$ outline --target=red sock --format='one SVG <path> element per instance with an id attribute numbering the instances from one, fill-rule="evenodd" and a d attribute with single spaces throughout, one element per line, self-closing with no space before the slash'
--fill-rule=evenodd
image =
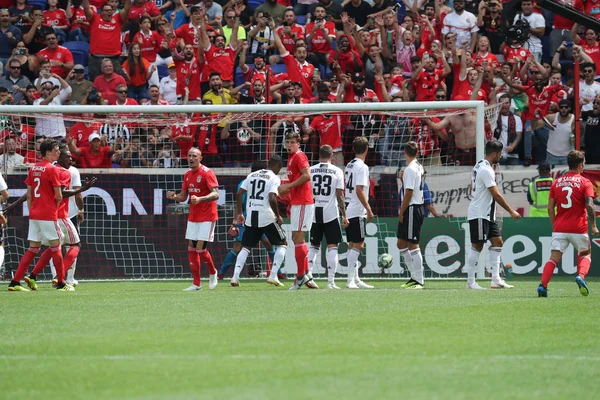
<path id="1" fill-rule="evenodd" d="M 64 283 L 65 279 L 64 278 L 63 259 L 62 252 L 60 244 L 50 248 L 52 253 L 51 256 L 55 267 L 56 273 L 56 278 L 59 283 Z"/>
<path id="2" fill-rule="evenodd" d="M 25 253 L 21 259 L 17 270 L 15 273 L 13 280 L 16 282 L 20 282 L 23 278 L 27 272 L 30 265 L 33 260 L 40 251 L 40 247 L 30 247 Z"/>
<path id="3" fill-rule="evenodd" d="M 295 244 L 295 256 L 297 267 L 297 277 L 300 278 L 305 274 L 308 269 L 308 249 L 305 242 L 301 243 Z"/>
<path id="4" fill-rule="evenodd" d="M 547 288 L 549 282 L 557 265 L 557 263 L 556 262 L 552 260 L 548 260 L 545 265 L 544 268 L 542 275 L 542 283 L 543 287 Z"/>
<path id="5" fill-rule="evenodd" d="M 591 263 L 591 259 L 590 255 L 585 255 L 587 256 L 579 257 L 578 268 L 578 275 L 583 279 L 585 279 L 589 271 Z"/>
<path id="6" fill-rule="evenodd" d="M 80 251 L 81 247 L 79 246 L 71 246 L 64 258 L 63 262 L 64 272 L 65 277 L 67 273 L 67 272 L 71 267 L 75 261 Z"/>
<path id="7" fill-rule="evenodd" d="M 32 274 L 36 276 L 49 264 L 50 260 L 52 257 L 52 252 L 50 248 L 47 248 L 42 254 L 39 259 L 34 268 L 32 272 Z"/>
<path id="8" fill-rule="evenodd" d="M 200 263 L 199 254 L 197 253 L 195 248 L 188 247 L 188 257 L 190 268 L 191 273 L 193 278 L 193 284 L 200 287 Z"/>
<path id="9" fill-rule="evenodd" d="M 209 251 L 207 250 L 197 250 L 198 253 L 200 257 L 200 259 L 206 266 L 207 264 L 208 270 L 210 275 L 213 275 L 217 273 L 212 257 Z"/>

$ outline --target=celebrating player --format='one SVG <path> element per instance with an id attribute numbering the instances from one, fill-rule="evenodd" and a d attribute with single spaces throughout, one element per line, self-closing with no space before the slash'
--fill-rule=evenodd
<path id="1" fill-rule="evenodd" d="M 347 259 L 348 271 L 348 277 L 346 287 L 350 289 L 367 288 L 374 288 L 360 280 L 357 261 L 364 246 L 365 232 L 365 219 L 370 222 L 375 218 L 368 201 L 370 181 L 369 168 L 364 162 L 367 156 L 369 145 L 367 137 L 358 136 L 353 140 L 353 148 L 356 156 L 346 167 L 345 173 L 346 183 L 346 196 L 348 203 L 346 212 L 349 224 L 346 228 L 346 232 L 349 248 Z"/>
<path id="2" fill-rule="evenodd" d="M 194 283 L 183 291 L 190 291 L 201 290 L 200 273 L 200 261 L 204 262 L 209 270 L 209 289 L 215 289 L 218 283 L 217 272 L 211 255 L 207 249 L 207 243 L 214 241 L 214 228 L 218 218 L 217 207 L 217 202 L 219 195 L 217 178 L 212 170 L 201 164 L 202 154 L 200 150 L 192 147 L 188 152 L 187 157 L 190 168 L 184 175 L 182 188 L 179 194 L 172 192 L 167 192 L 167 198 L 179 202 L 187 200 L 189 195 L 190 205 L 190 210 L 185 237 L 188 242 L 188 258 Z"/>
<path id="3" fill-rule="evenodd" d="M 73 287 L 66 284 L 64 277 L 63 262 L 60 241 L 60 233 L 57 222 L 57 216 L 58 208 L 63 198 L 61 190 L 62 185 L 59 168 L 51 164 L 59 158 L 59 143 L 54 140 L 44 140 L 39 147 L 43 160 L 31 167 L 25 182 L 27 186 L 27 200 L 30 213 L 28 238 L 30 246 L 21 259 L 19 266 L 8 288 L 9 291 L 30 291 L 20 285 L 20 281 L 25 275 L 30 264 L 39 252 L 42 241 L 47 241 L 51 249 L 51 256 L 57 271 L 57 289 L 61 291 L 74 291 Z"/>
<path id="4" fill-rule="evenodd" d="M 303 152 L 299 150 L 300 136 L 297 132 L 291 131 L 285 135 L 285 143 L 288 154 L 287 171 L 289 183 L 280 185 L 279 191 L 280 197 L 289 193 L 291 208 L 291 221 L 292 237 L 295 247 L 295 257 L 297 265 L 297 276 L 293 285 L 289 290 L 296 290 L 300 288 L 304 285 L 312 289 L 318 289 L 308 269 L 308 249 L 305 240 L 305 232 L 310 231 L 313 222 L 314 210 L 314 203 L 311 186 L 309 165 L 307 156 Z"/>
<path id="5" fill-rule="evenodd" d="M 411 274 L 409 281 L 402 285 L 401 288 L 420 289 L 424 289 L 424 273 L 423 260 L 419 245 L 419 240 L 421 228 L 424 218 L 423 206 L 424 198 L 424 170 L 421 164 L 416 159 L 418 152 L 418 146 L 416 142 L 410 141 L 404 146 L 404 154 L 407 164 L 403 176 L 403 182 L 404 194 L 399 213 L 398 236 L 397 246 Z"/>
<path id="6" fill-rule="evenodd" d="M 575 279 L 580 291 L 583 296 L 589 296 L 589 291 L 585 278 L 591 265 L 590 244 L 588 233 L 588 223 L 591 228 L 593 236 L 598 236 L 599 231 L 596 225 L 595 210 L 593 202 L 594 190 L 590 181 L 580 175 L 584 168 L 584 156 L 582 152 L 574 150 L 568 154 L 567 159 L 569 170 L 566 174 L 556 180 L 551 187 L 548 208 L 549 217 L 553 227 L 550 258 L 545 264 L 542 276 L 542 280 L 537 290 L 539 297 L 547 297 L 547 288 L 554 270 L 562 258 L 570 242 L 578 252 L 577 263 L 577 275 Z"/>
<path id="7" fill-rule="evenodd" d="M 280 156 L 275 155 L 268 161 L 268 168 L 253 172 L 246 178 L 236 195 L 236 218 L 239 224 L 246 224 L 242 239 L 242 248 L 237 258 L 234 274 L 231 281 L 231 286 L 239 286 L 239 277 L 251 249 L 256 246 L 265 234 L 269 241 L 276 249 L 272 268 L 268 283 L 277 286 L 285 286 L 277 279 L 277 272 L 285 257 L 287 246 L 284 232 L 281 227 L 282 219 L 279 213 L 279 207 L 276 199 L 280 185 L 280 179 L 277 175 L 282 168 L 283 162 Z M 246 219 L 242 212 L 242 197 L 248 191 L 246 203 Z"/>
<path id="8" fill-rule="evenodd" d="M 344 176 L 342 170 L 331 163 L 333 155 L 333 148 L 328 145 L 322 145 L 319 151 L 319 163 L 310 169 L 310 175 L 312 180 L 313 194 L 315 201 L 315 210 L 314 221 L 310 233 L 310 247 L 308 255 L 308 265 L 311 272 L 315 258 L 320 250 L 321 243 L 324 235 L 327 242 L 327 252 L 326 256 L 329 273 L 328 278 L 327 289 L 340 289 L 335 284 L 334 280 L 338 262 L 338 246 L 342 239 L 339 217 L 341 211 L 343 224 L 345 228 L 350 224 L 346 216 L 344 193 Z"/>
<path id="9" fill-rule="evenodd" d="M 486 143 L 485 148 L 485 158 L 479 161 L 473 169 L 471 187 L 473 197 L 469 205 L 468 214 L 471 242 L 472 246 L 467 257 L 466 268 L 468 275 L 467 289 L 484 289 L 475 282 L 475 277 L 479 256 L 484 244 L 489 240 L 491 244 L 488 256 L 488 262 L 492 271 L 491 289 L 513 288 L 514 286 L 507 284 L 500 276 L 500 259 L 503 242 L 498 224 L 495 219 L 495 207 L 497 203 L 509 213 L 511 217 L 517 220 L 521 218 L 520 214 L 511 208 L 499 191 L 495 179 L 495 172 L 492 166 L 498 163 L 502 155 L 503 144 L 497 140 L 493 140 Z"/>

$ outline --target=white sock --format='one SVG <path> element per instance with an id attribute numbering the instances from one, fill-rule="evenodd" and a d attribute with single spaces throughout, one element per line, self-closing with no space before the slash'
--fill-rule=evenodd
<path id="1" fill-rule="evenodd" d="M 238 254 L 236 261 L 234 273 L 232 279 L 237 281 L 244 266 L 247 258 L 250 253 L 250 250 L 244 247 L 243 247 Z"/>
<path id="2" fill-rule="evenodd" d="M 74 275 L 75 275 L 77 259 L 75 259 L 72 265 L 68 271 L 67 272 L 67 279 L 66 277 L 67 282 L 73 282 L 74 280 Z"/>
<path id="3" fill-rule="evenodd" d="M 273 260 L 272 269 L 271 268 L 270 278 L 273 279 L 277 277 L 277 274 L 285 258 L 287 247 L 285 246 L 278 246 L 276 248 Z"/>
<path id="4" fill-rule="evenodd" d="M 475 283 L 475 276 L 480 253 L 471 247 L 469 250 L 466 263 L 466 268 L 468 276 L 468 283 L 471 284 Z"/>
<path id="5" fill-rule="evenodd" d="M 488 251 L 488 264 L 490 265 L 492 272 L 492 280 L 496 281 L 500 279 L 500 263 L 501 253 L 502 247 L 490 247 Z"/>
<path id="6" fill-rule="evenodd" d="M 413 275 L 413 279 L 418 282 L 422 285 L 424 284 L 424 275 L 423 258 L 421 252 L 419 248 L 408 252 L 413 262 L 413 269 L 414 273 Z"/>
<path id="7" fill-rule="evenodd" d="M 402 257 L 403 258 L 408 270 L 409 270 L 411 280 L 412 279 L 414 279 L 414 275 L 413 260 L 407 247 L 399 250 Z"/>
<path id="8" fill-rule="evenodd" d="M 315 247 L 312 245 L 309 246 L 308 257 L 308 264 L 309 272 L 313 271 L 314 262 L 320 249 L 319 247 Z"/>
<path id="9" fill-rule="evenodd" d="M 337 268 L 338 262 L 338 247 L 332 247 L 327 249 L 326 257 L 327 261 L 328 270 L 328 282 L 333 284 Z"/>
<path id="10" fill-rule="evenodd" d="M 358 268 L 357 266 L 357 262 L 361 252 L 353 248 L 351 248 L 348 252 L 347 258 L 348 268 L 348 283 L 353 282 Z"/>
<path id="11" fill-rule="evenodd" d="M 50 262 L 49 262 L 51 270 L 52 275 L 52 279 L 55 279 L 56 277 L 56 270 L 52 259 L 50 259 Z"/>

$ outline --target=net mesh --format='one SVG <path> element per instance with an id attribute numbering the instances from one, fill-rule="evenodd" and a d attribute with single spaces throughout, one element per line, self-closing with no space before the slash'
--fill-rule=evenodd
<path id="1" fill-rule="evenodd" d="M 0 129 L 4 153 L 0 157 L 0 167 L 7 181 L 12 202 L 24 193 L 27 167 L 38 160 L 41 135 L 57 125 L 62 126 L 82 177 L 98 177 L 95 187 L 84 193 L 85 216 L 80 228 L 82 247 L 77 263 L 77 278 L 188 278 L 189 274 L 184 235 L 189 207 L 187 203 L 175 203 L 166 199 L 166 191 L 180 191 L 189 147 L 198 146 L 203 152 L 203 164 L 214 169 L 220 184 L 219 213 L 214 242 L 208 246 L 219 270 L 231 249 L 240 244 L 228 234 L 235 212 L 235 194 L 239 184 L 249 172 L 251 163 L 277 153 L 287 160 L 283 137 L 290 130 L 298 131 L 305 140 L 302 147 L 312 165 L 318 161 L 318 146 L 340 138 L 338 165 L 343 166 L 352 159 L 351 143 L 355 136 L 366 136 L 371 140 L 367 163 L 370 167 L 372 184 L 370 201 L 377 218 L 366 227 L 365 251 L 359 260 L 363 274 L 381 277 L 407 277 L 395 244 L 399 201 L 399 170 L 405 166 L 403 146 L 414 139 L 420 146 L 420 160 L 427 172 L 426 178 L 436 212 L 445 218 L 426 219 L 422 246 L 428 277 L 454 277 L 453 260 L 462 256 L 464 241 L 462 237 L 469 197 L 469 173 L 475 158 L 475 110 L 453 108 L 438 110 L 367 112 L 359 109 L 343 113 L 311 113 L 301 112 L 267 113 L 189 114 L 164 112 L 160 114 L 66 114 L 60 115 L 0 114 Z M 4 278 L 16 269 L 27 245 L 28 210 L 25 203 L 8 215 L 9 223 L 4 232 L 5 249 Z M 243 276 L 264 276 L 271 267 L 266 247 L 260 246 L 249 255 Z M 486 132 L 477 133 L 489 136 L 494 131 L 498 113 L 498 106 L 485 107 Z M 92 133 L 100 136 L 100 147 L 107 149 L 102 158 L 89 156 L 94 140 L 89 140 Z M 393 266 L 385 270 L 379 268 L 377 260 L 381 253 L 390 253 L 394 258 Z M 288 251 L 282 273 L 293 274 L 296 269 L 293 251 Z M 326 276 L 325 257 L 318 258 L 314 272 L 316 276 Z M 340 245 L 340 274 L 345 274 L 346 243 Z M 428 125 L 427 120 L 447 125 L 442 133 Z M 222 269 L 226 277 L 231 275 L 233 265 Z M 287 215 L 287 206 L 281 203 L 282 215 Z M 284 226 L 291 244 L 289 228 L 284 222 Z M 46 268 L 43 277 L 49 278 L 50 270 Z M 464 152 L 466 142 L 473 145 Z M 464 135 L 471 129 L 472 135 Z"/>

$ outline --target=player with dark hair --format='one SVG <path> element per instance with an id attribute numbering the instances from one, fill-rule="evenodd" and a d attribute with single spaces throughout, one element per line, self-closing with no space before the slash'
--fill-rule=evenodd
<path id="1" fill-rule="evenodd" d="M 347 204 L 346 211 L 349 224 L 346 228 L 346 234 L 349 248 L 347 257 L 348 273 L 348 277 L 346 287 L 350 289 L 367 288 L 373 288 L 373 286 L 364 283 L 359 277 L 358 259 L 364 246 L 366 222 L 374 220 L 374 215 L 368 202 L 370 182 L 369 168 L 365 163 L 369 147 L 368 138 L 361 136 L 354 138 L 353 146 L 355 157 L 346 167 L 345 173 L 346 185 L 346 194 Z"/>
<path id="2" fill-rule="evenodd" d="M 272 268 L 268 283 L 277 286 L 284 286 L 277 278 L 277 272 L 284 260 L 287 247 L 287 243 L 284 232 L 281 227 L 283 221 L 279 213 L 279 207 L 276 199 L 280 185 L 280 179 L 278 175 L 283 165 L 281 157 L 274 155 L 269 161 L 266 169 L 251 172 L 243 182 L 236 195 L 236 219 L 238 223 L 245 226 L 242 241 L 242 248 L 237 257 L 235 271 L 231 281 L 231 286 L 239 287 L 239 277 L 251 249 L 255 247 L 261 239 L 264 234 L 276 249 Z M 242 208 L 243 196 L 248 193 L 246 204 L 246 216 L 244 216 Z"/>
<path id="3" fill-rule="evenodd" d="M 598 236 L 599 232 L 596 224 L 595 209 L 593 202 L 595 195 L 592 183 L 586 178 L 580 175 L 585 165 L 585 160 L 582 152 L 574 150 L 568 154 L 567 159 L 569 170 L 566 174 L 556 179 L 551 188 L 548 206 L 548 214 L 553 227 L 551 246 L 551 256 L 544 266 L 541 282 L 537 290 L 539 297 L 547 297 L 547 288 L 555 268 L 561 260 L 563 254 L 571 243 L 578 253 L 577 262 L 577 275 L 575 279 L 580 291 L 583 296 L 588 296 L 590 292 L 585 280 L 591 264 L 590 242 L 588 232 L 590 226 L 593 236 Z"/>
<path id="4" fill-rule="evenodd" d="M 468 210 L 468 216 L 471 241 L 472 245 L 467 255 L 466 268 L 468 275 L 467 289 L 484 289 L 475 282 L 475 276 L 480 253 L 488 239 L 491 243 L 488 255 L 488 262 L 492 271 L 491 289 L 513 288 L 514 286 L 507 284 L 500 276 L 500 259 L 503 242 L 499 226 L 496 221 L 496 202 L 509 213 L 511 217 L 517 220 L 521 218 L 520 214 L 511 208 L 499 191 L 496 183 L 493 165 L 498 163 L 502 155 L 503 145 L 499 140 L 493 140 L 486 143 L 485 148 L 485 158 L 479 161 L 473 169 L 471 185 L 472 197 Z"/>
<path id="5" fill-rule="evenodd" d="M 188 242 L 188 258 L 194 283 L 183 291 L 190 291 L 201 290 L 200 275 L 200 260 L 207 265 L 209 272 L 209 289 L 215 289 L 218 283 L 217 272 L 211 255 L 207 249 L 207 243 L 214 241 L 214 229 L 218 218 L 217 207 L 217 200 L 219 199 L 218 182 L 214 172 L 209 168 L 201 164 L 202 154 L 200 150 L 194 147 L 188 151 L 187 157 L 190 168 L 184 175 L 182 188 L 179 194 L 172 192 L 167 192 L 167 198 L 178 202 L 182 202 L 190 198 L 190 210 L 185 237 Z"/>
<path id="6" fill-rule="evenodd" d="M 424 197 L 424 177 L 425 173 L 421 164 L 417 161 L 417 157 L 419 149 L 416 142 L 410 141 L 404 145 L 404 154 L 407 164 L 403 174 L 403 183 L 404 193 L 402 203 L 399 211 L 398 236 L 397 246 L 411 274 L 409 281 L 402 285 L 403 288 L 418 289 L 424 289 L 424 275 L 423 258 L 419 246 L 420 231 L 424 220 L 424 213 L 423 209 Z"/>

